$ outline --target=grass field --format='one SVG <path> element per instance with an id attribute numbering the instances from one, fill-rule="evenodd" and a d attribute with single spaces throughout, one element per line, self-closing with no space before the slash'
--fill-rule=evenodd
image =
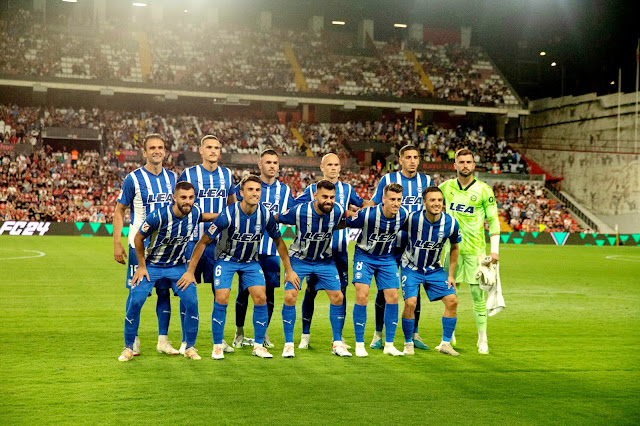
<path id="1" fill-rule="evenodd" d="M 608 247 L 501 246 L 501 272 L 507 308 L 489 321 L 490 355 L 478 355 L 475 349 L 476 335 L 468 289 L 461 290 L 457 336 L 460 357 L 455 358 L 428 351 L 418 351 L 414 357 L 391 358 L 371 349 L 369 358 L 341 358 L 331 355 L 327 296 L 318 295 L 311 350 L 297 350 L 295 359 L 280 358 L 283 339 L 281 316 L 282 291 L 277 292 L 276 309 L 269 333 L 276 346 L 273 360 L 253 358 L 249 347 L 228 355 L 224 362 L 210 359 L 212 291 L 208 285 L 198 286 L 201 320 L 198 344 L 203 360 L 195 361 L 156 353 L 155 295 L 143 308 L 140 332 L 142 355 L 125 364 L 116 360 L 122 348 L 125 267 L 112 260 L 112 244 L 108 238 L 44 237 L 0 237 L 1 280 L 0 318 L 2 326 L 0 424 L 31 423 L 269 423 L 306 424 L 419 423 L 488 424 L 593 423 L 638 424 L 640 420 L 640 248 Z M 440 341 L 442 303 L 424 304 L 420 330 L 432 348 Z M 352 308 L 355 290 L 349 289 L 345 338 L 353 344 Z M 169 339 L 181 341 L 176 298 Z M 233 307 L 229 311 L 225 337 L 232 340 L 234 328 Z M 367 344 L 373 332 L 373 300 L 368 308 Z M 296 341 L 301 332 L 299 299 Z M 14 259 L 38 255 L 30 250 L 44 252 L 43 257 Z M 401 330 L 397 331 L 396 346 L 401 347 Z"/>

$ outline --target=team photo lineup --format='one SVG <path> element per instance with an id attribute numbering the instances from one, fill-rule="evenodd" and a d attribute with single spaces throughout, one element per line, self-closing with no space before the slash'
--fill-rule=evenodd
<path id="1" fill-rule="evenodd" d="M 352 312 L 356 357 L 368 357 L 364 339 L 369 294 L 374 278 L 377 288 L 375 307 L 375 333 L 369 346 L 391 356 L 415 355 L 415 348 L 429 350 L 418 332 L 422 286 L 430 302 L 443 301 L 442 338 L 436 348 L 440 353 L 458 357 L 454 332 L 457 320 L 456 286 L 468 283 L 473 300 L 473 312 L 478 330 L 477 353 L 488 354 L 486 290 L 502 292 L 495 283 L 499 256 L 499 222 L 493 189 L 474 177 L 474 153 L 464 148 L 454 153 L 457 177 L 434 187 L 430 177 L 417 171 L 421 156 L 418 148 L 409 144 L 398 150 L 400 170 L 382 177 L 371 200 L 363 200 L 351 185 L 340 181 L 340 159 L 332 152 L 322 157 L 320 167 L 324 177 L 294 199 L 289 188 L 277 180 L 279 169 L 278 153 L 270 148 L 260 153 L 259 176 L 247 175 L 235 186 L 231 170 L 220 165 L 222 143 L 215 135 L 205 135 L 200 142 L 201 164 L 187 168 L 179 175 L 162 167 L 166 155 L 163 135 L 147 134 L 142 142 L 145 165 L 125 176 L 113 218 L 114 260 L 127 266 L 126 286 L 128 290 L 124 328 L 125 347 L 118 361 L 128 361 L 142 352 L 138 332 L 141 308 L 154 289 L 157 296 L 158 335 L 157 352 L 173 355 L 180 354 L 194 360 L 202 359 L 195 347 L 200 316 L 195 283 L 210 283 L 215 296 L 212 317 L 213 359 L 219 360 L 245 344 L 244 325 L 249 294 L 252 298 L 254 335 L 252 355 L 262 358 L 274 357 L 267 349 L 275 347 L 267 333 L 275 307 L 275 291 L 284 283 L 284 301 L 281 312 L 285 340 L 281 357 L 295 358 L 294 331 L 297 317 L 296 304 L 299 291 L 304 291 L 301 313 L 302 331 L 298 348 L 309 349 L 315 299 L 318 290 L 325 290 L 330 302 L 329 317 L 333 338 L 332 353 L 342 357 L 353 356 L 342 334 L 348 316 L 346 291 L 351 279 L 357 293 Z M 223 339 L 232 280 L 238 274 L 238 293 L 235 305 L 236 331 L 231 346 Z M 181 346 L 176 350 L 167 338 L 171 312 L 171 292 L 180 299 Z M 347 228 L 360 229 L 353 259 L 353 277 L 348 276 Z M 128 207 L 132 211 L 126 251 L 121 242 L 124 214 Z M 295 226 L 295 237 L 288 250 L 278 224 Z M 399 319 L 404 339 L 402 352 L 393 345 Z M 505 307 L 500 293 L 492 298 L 492 314 Z M 491 247 L 489 257 L 485 251 L 485 218 L 489 224 Z M 399 289 L 405 305 L 399 318 Z M 440 263 L 443 250 L 447 250 L 445 268 Z M 286 274 L 281 281 L 281 263 Z"/>

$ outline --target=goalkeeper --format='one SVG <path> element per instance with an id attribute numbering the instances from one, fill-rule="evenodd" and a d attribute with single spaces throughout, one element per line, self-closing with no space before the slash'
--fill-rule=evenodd
<path id="1" fill-rule="evenodd" d="M 499 256 L 500 227 L 496 203 L 494 194 L 490 186 L 483 182 L 476 180 L 474 176 L 475 164 L 472 151 L 466 149 L 459 149 L 455 155 L 455 168 L 457 172 L 457 178 L 445 181 L 439 187 L 443 193 L 447 212 L 458 221 L 462 238 L 459 257 L 455 273 L 456 284 L 465 283 L 470 284 L 470 291 L 473 301 L 473 311 L 478 331 L 478 353 L 483 354 L 488 354 L 486 293 L 480 287 L 478 281 L 475 277 L 478 267 L 478 258 L 486 256 L 486 246 L 484 230 L 485 217 L 488 220 L 491 244 L 491 251 L 490 255 L 493 263 L 498 262 Z"/>

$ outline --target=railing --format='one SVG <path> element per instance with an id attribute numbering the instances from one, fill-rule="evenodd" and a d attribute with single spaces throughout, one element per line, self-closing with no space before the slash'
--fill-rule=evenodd
<path id="1" fill-rule="evenodd" d="M 599 229 L 598 225 L 594 222 L 579 208 L 575 204 L 570 201 L 559 191 L 553 187 L 551 183 L 546 183 L 546 189 L 550 192 L 559 200 L 564 203 L 567 208 L 572 211 L 573 214 L 578 217 L 588 225 L 591 229 L 595 230 Z"/>

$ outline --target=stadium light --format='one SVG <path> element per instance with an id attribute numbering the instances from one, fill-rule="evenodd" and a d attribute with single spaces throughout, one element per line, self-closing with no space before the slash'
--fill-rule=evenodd
<path id="1" fill-rule="evenodd" d="M 132 2 L 132 6 L 140 7 L 144 7 L 148 5 L 145 3 L 138 2 L 134 2 L 133 4 Z"/>
<path id="2" fill-rule="evenodd" d="M 556 62 L 552 62 L 551 65 L 551 67 L 553 67 L 557 66 L 557 63 Z"/>
<path id="3" fill-rule="evenodd" d="M 61 0 L 64 2 L 73 3 L 77 3 L 77 0 Z"/>
<path id="4" fill-rule="evenodd" d="M 188 9 L 184 9 L 184 12 L 187 13 L 188 13 Z"/>
<path id="5" fill-rule="evenodd" d="M 407 24 L 395 23 L 394 26 L 396 28 L 407 28 Z"/>
<path id="6" fill-rule="evenodd" d="M 546 54 L 546 52 L 544 51 L 542 51 L 538 54 L 541 56 L 545 56 Z"/>
<path id="7" fill-rule="evenodd" d="M 615 81 L 611 81 L 610 84 L 611 85 L 615 85 Z"/>
<path id="8" fill-rule="evenodd" d="M 333 25 L 345 25 L 345 21 L 341 21 L 335 20 L 331 22 Z"/>

